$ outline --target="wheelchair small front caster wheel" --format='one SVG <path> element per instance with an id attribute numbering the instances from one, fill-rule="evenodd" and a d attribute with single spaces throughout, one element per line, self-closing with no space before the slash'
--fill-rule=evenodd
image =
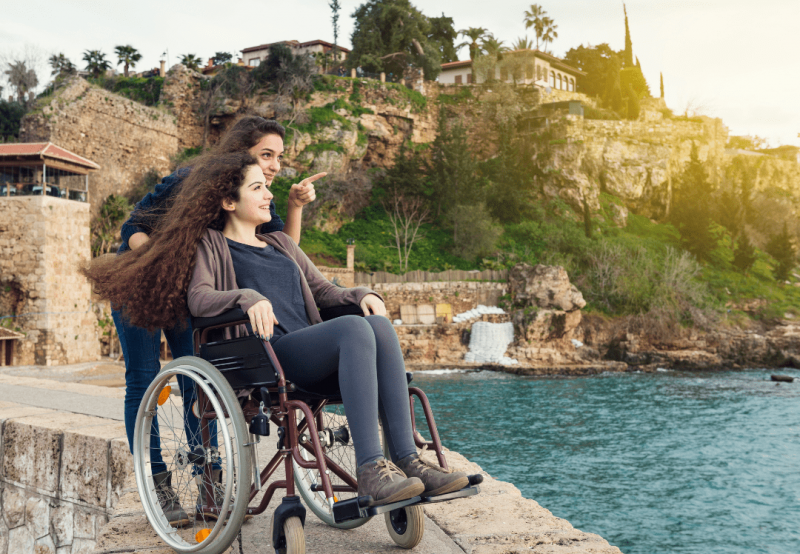
<path id="1" fill-rule="evenodd" d="M 424 534 L 424 513 L 421 506 L 408 506 L 384 514 L 387 528 L 392 539 L 399 547 L 406 549 L 411 549 L 418 545 Z"/>
<path id="2" fill-rule="evenodd" d="M 287 518 L 284 523 L 284 542 L 276 551 L 277 554 L 305 554 L 306 552 L 304 529 L 300 518 L 295 516 Z M 271 530 L 274 524 L 274 515 L 268 528 Z"/>

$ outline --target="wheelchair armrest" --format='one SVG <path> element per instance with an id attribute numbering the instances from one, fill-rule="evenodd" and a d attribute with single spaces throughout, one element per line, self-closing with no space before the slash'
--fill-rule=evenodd
<path id="1" fill-rule="evenodd" d="M 249 317 L 245 314 L 241 308 L 235 308 L 222 313 L 218 316 L 206 317 L 193 317 L 191 322 L 193 329 L 202 329 L 214 326 L 219 326 L 227 324 L 233 324 L 241 322 L 249 322 Z"/>
<path id="2" fill-rule="evenodd" d="M 356 315 L 363 316 L 363 311 L 360 306 L 353 304 L 346 304 L 344 305 L 325 308 L 319 310 L 322 321 L 326 321 L 347 315 Z"/>

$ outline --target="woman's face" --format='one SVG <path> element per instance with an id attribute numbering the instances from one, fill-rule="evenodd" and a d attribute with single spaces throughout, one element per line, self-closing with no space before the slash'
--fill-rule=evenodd
<path id="1" fill-rule="evenodd" d="M 267 134 L 256 145 L 249 150 L 249 153 L 255 157 L 266 181 L 266 186 L 269 187 L 280 169 L 284 151 L 283 140 L 279 135 L 273 134 Z"/>
<path id="2" fill-rule="evenodd" d="M 268 187 L 260 165 L 252 165 L 247 168 L 244 174 L 243 183 L 239 190 L 239 201 L 234 201 L 227 199 L 223 201 L 223 207 L 228 213 L 228 217 L 237 219 L 244 223 L 258 225 L 271 221 L 270 204 L 273 196 Z"/>

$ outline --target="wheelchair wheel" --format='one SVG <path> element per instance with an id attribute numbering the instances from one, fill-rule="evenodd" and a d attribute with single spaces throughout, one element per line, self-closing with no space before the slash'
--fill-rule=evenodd
<path id="1" fill-rule="evenodd" d="M 137 487 L 147 518 L 154 530 L 167 545 L 179 553 L 217 554 L 228 548 L 238 534 L 247 508 L 252 477 L 251 454 L 243 445 L 248 441 L 249 435 L 241 409 L 234 392 L 227 381 L 214 366 L 199 358 L 184 357 L 173 361 L 162 369 L 146 391 L 138 412 L 134 434 L 134 465 Z M 196 510 L 203 477 L 203 465 L 208 461 L 221 468 L 221 474 L 214 472 L 219 481 L 212 485 L 215 501 L 227 518 Z M 195 400 L 191 406 L 184 407 L 178 383 L 190 390 L 203 391 L 203 404 Z M 160 454 L 167 468 L 168 488 L 163 487 L 164 473 L 160 471 L 154 481 L 152 465 Z M 188 525 L 169 523 L 176 520 L 175 514 L 182 507 L 188 517 Z M 196 416 L 214 411 L 215 417 L 201 420 Z M 202 437 L 204 429 L 211 438 L 204 448 Z"/>
<path id="2" fill-rule="evenodd" d="M 424 534 L 424 514 L 422 506 L 416 505 L 391 511 L 384 514 L 386 526 L 393 541 L 402 548 L 407 549 L 411 549 L 418 545 Z"/>
<path id="3" fill-rule="evenodd" d="M 322 413 L 323 428 L 317 430 L 324 434 L 322 441 L 327 456 L 338 465 L 355 480 L 357 474 L 356 469 L 355 452 L 343 406 L 340 404 L 327 406 Z M 296 487 L 304 502 L 319 519 L 331 526 L 343 529 L 353 529 L 366 523 L 370 518 L 361 518 L 340 523 L 336 523 L 324 492 L 320 490 L 312 490 L 312 487 L 321 486 L 318 470 L 302 468 L 293 461 Z M 334 491 L 336 501 L 346 500 L 357 496 L 357 492 L 344 492 Z M 333 486 L 347 484 L 330 469 L 329 477 Z M 305 460 L 314 460 L 313 454 L 301 446 L 300 451 Z M 332 442 L 329 437 L 334 437 Z"/>
<path id="4" fill-rule="evenodd" d="M 306 552 L 304 529 L 299 517 L 289 517 L 284 523 L 284 530 L 285 544 L 276 550 L 278 554 L 305 554 Z M 272 530 L 274 523 L 274 517 L 270 521 L 269 529 Z"/>

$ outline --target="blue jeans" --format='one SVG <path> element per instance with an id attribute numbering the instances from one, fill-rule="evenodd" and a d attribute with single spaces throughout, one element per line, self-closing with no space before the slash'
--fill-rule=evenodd
<path id="1" fill-rule="evenodd" d="M 125 377 L 126 383 L 126 392 L 124 406 L 125 426 L 131 452 L 133 452 L 133 438 L 138 410 L 145 392 L 161 369 L 160 360 L 160 332 L 151 333 L 144 329 L 133 326 L 118 310 L 113 310 L 112 315 L 118 333 L 126 367 Z M 184 410 L 184 426 L 188 443 L 193 447 L 202 444 L 199 421 L 190 408 L 196 400 L 196 393 L 193 380 L 179 375 L 177 379 L 181 392 Z M 164 333 L 174 358 L 193 355 L 192 329 L 188 322 L 184 329 L 165 329 Z M 162 458 L 157 418 L 154 418 L 151 433 L 150 450 L 151 470 L 154 475 L 168 470 Z M 217 446 L 216 427 L 211 429 L 211 446 Z M 195 474 L 203 470 L 194 468 Z"/>

